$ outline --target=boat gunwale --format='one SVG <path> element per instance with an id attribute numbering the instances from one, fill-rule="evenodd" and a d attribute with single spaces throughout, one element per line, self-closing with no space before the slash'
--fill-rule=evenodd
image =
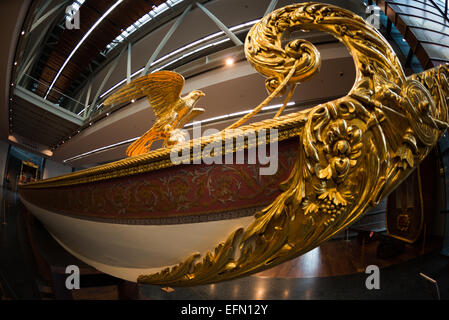
<path id="1" fill-rule="evenodd" d="M 19 185 L 19 189 L 35 189 L 61 187 L 90 183 L 129 176 L 140 174 L 176 166 L 181 164 L 176 164 L 171 161 L 170 156 L 173 148 L 160 148 L 144 154 L 119 160 L 114 162 L 68 174 L 56 177 Z M 239 127 L 232 130 L 239 130 L 226 134 L 226 139 L 233 138 L 234 143 L 232 153 L 237 152 L 234 139 L 242 135 L 246 136 L 248 132 L 255 132 L 263 130 L 278 129 L 278 142 L 292 138 L 300 135 L 301 129 L 307 120 L 307 116 L 310 111 L 322 105 L 322 104 L 295 112 L 273 119 L 269 119 Z M 190 161 L 196 159 L 195 155 L 193 151 L 201 144 L 201 153 L 206 145 L 219 140 L 224 141 L 223 135 L 226 131 L 226 129 L 216 134 L 187 141 L 175 146 L 180 150 L 188 145 L 190 149 Z M 245 143 L 243 150 L 256 146 Z M 274 142 L 269 136 L 264 142 L 267 144 Z M 221 154 L 224 156 L 229 152 L 222 150 Z"/>

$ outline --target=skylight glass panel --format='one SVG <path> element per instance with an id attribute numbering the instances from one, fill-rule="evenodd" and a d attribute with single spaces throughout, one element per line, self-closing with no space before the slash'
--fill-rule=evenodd
<path id="1" fill-rule="evenodd" d="M 162 3 L 162 4 L 153 9 L 153 11 L 154 11 L 156 15 L 160 14 L 165 11 L 169 9 L 169 7 L 164 3 Z"/>
<path id="2" fill-rule="evenodd" d="M 177 4 L 183 1 L 184 0 L 169 0 L 167 1 L 168 5 L 172 6 Z"/>
<path id="3" fill-rule="evenodd" d="M 139 29 L 145 24 L 150 21 L 157 16 L 166 11 L 171 7 L 180 3 L 185 0 L 167 0 L 167 2 L 163 3 L 156 7 L 155 7 L 149 12 L 136 21 L 118 36 L 113 40 L 113 42 L 106 46 L 106 53 L 116 46 L 118 42 L 119 43 L 123 41 L 128 37 L 134 32 Z"/>
<path id="4" fill-rule="evenodd" d="M 137 29 L 133 26 L 135 25 L 132 25 L 130 26 L 125 30 L 129 33 L 131 33 Z"/>
<path id="5" fill-rule="evenodd" d="M 76 11 L 78 11 L 81 6 L 85 1 L 86 0 L 79 0 L 75 1 L 72 5 L 72 8 Z"/>
<path id="6" fill-rule="evenodd" d="M 143 17 L 138 20 L 141 25 L 142 23 L 142 25 L 149 21 L 152 18 L 147 14 L 146 13 Z"/>

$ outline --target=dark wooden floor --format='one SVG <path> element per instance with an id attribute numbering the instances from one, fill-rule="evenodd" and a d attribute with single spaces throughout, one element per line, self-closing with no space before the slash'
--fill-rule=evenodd
<path id="1" fill-rule="evenodd" d="M 415 258 L 424 253 L 433 251 L 440 246 L 441 240 L 437 238 L 432 238 L 426 239 L 425 251 L 420 243 L 414 245 L 406 244 L 403 252 L 394 258 L 386 259 L 381 259 L 377 257 L 377 249 L 379 244 L 379 240 L 369 242 L 365 244 L 365 253 L 362 261 L 362 244 L 354 237 L 347 240 L 343 239 L 339 240 L 331 240 L 324 243 L 319 247 L 297 258 L 265 271 L 255 274 L 260 277 L 283 278 L 301 278 L 324 277 L 337 276 L 363 272 L 368 265 L 376 265 L 381 268 L 401 263 Z"/>

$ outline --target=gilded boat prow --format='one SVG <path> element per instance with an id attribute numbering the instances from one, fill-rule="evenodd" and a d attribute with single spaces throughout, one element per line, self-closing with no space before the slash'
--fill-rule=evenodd
<path id="1" fill-rule="evenodd" d="M 250 113 L 228 128 L 241 130 L 224 132 L 198 140 L 193 140 L 175 145 L 178 150 L 188 145 L 190 161 L 201 156 L 201 152 L 207 144 L 218 141 L 224 145 L 226 133 L 239 135 L 249 131 L 257 132 L 277 129 L 277 138 L 271 137 L 263 143 L 279 142 L 295 152 L 294 162 L 279 186 L 278 194 L 262 209 L 257 211 L 248 225 L 236 228 L 211 250 L 201 255 L 195 252 L 179 258 L 179 264 L 173 264 L 158 272 L 142 274 L 135 280 L 142 283 L 176 286 L 191 286 L 233 279 L 264 270 L 296 257 L 316 247 L 360 218 L 368 207 L 374 206 L 400 184 L 428 154 L 448 126 L 449 82 L 449 68 L 446 64 L 406 78 L 397 56 L 388 43 L 378 31 L 360 17 L 345 9 L 322 3 L 307 2 L 287 6 L 274 11 L 255 24 L 248 34 L 245 44 L 245 51 L 248 61 L 267 78 L 266 86 L 270 96 Z M 282 47 L 282 34 L 294 28 L 323 31 L 333 35 L 345 45 L 354 59 L 356 77 L 354 85 L 346 96 L 306 110 L 243 126 L 269 99 L 286 91 L 288 85 L 293 90 L 298 82 L 305 81 L 318 72 L 320 64 L 319 52 L 312 43 L 295 40 Z M 108 181 L 112 183 L 121 179 L 180 167 L 169 159 L 173 148 L 162 148 L 145 154 L 64 176 L 21 186 L 21 194 L 36 192 L 40 189 L 59 188 Z M 227 153 L 223 145 L 223 156 Z M 243 148 L 254 147 L 246 144 Z M 235 144 L 232 151 L 237 152 Z M 223 166 L 214 164 L 210 167 Z"/>

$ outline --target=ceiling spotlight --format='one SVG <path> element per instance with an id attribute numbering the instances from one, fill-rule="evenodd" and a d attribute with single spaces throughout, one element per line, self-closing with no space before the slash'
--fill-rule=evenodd
<path id="1" fill-rule="evenodd" d="M 109 111 L 107 114 L 106 112 L 106 116 L 109 116 L 110 115 Z"/>
<path id="2" fill-rule="evenodd" d="M 14 61 L 14 66 L 18 65 L 17 64 L 17 60 L 15 63 Z"/>
<path id="3" fill-rule="evenodd" d="M 227 58 L 225 61 L 226 65 L 228 66 L 232 66 L 234 63 L 235 62 L 233 58 Z"/>
<path id="4" fill-rule="evenodd" d="M 133 99 L 132 98 L 131 103 L 134 103 L 135 101 L 135 99 Z"/>
<path id="5" fill-rule="evenodd" d="M 90 122 L 89 125 L 90 127 L 92 124 L 92 122 Z"/>
<path id="6" fill-rule="evenodd" d="M 24 29 L 23 31 L 22 29 L 21 35 L 24 35 L 25 33 Z"/>
<path id="7" fill-rule="evenodd" d="M 80 133 L 80 130 L 76 131 L 79 133 Z"/>

